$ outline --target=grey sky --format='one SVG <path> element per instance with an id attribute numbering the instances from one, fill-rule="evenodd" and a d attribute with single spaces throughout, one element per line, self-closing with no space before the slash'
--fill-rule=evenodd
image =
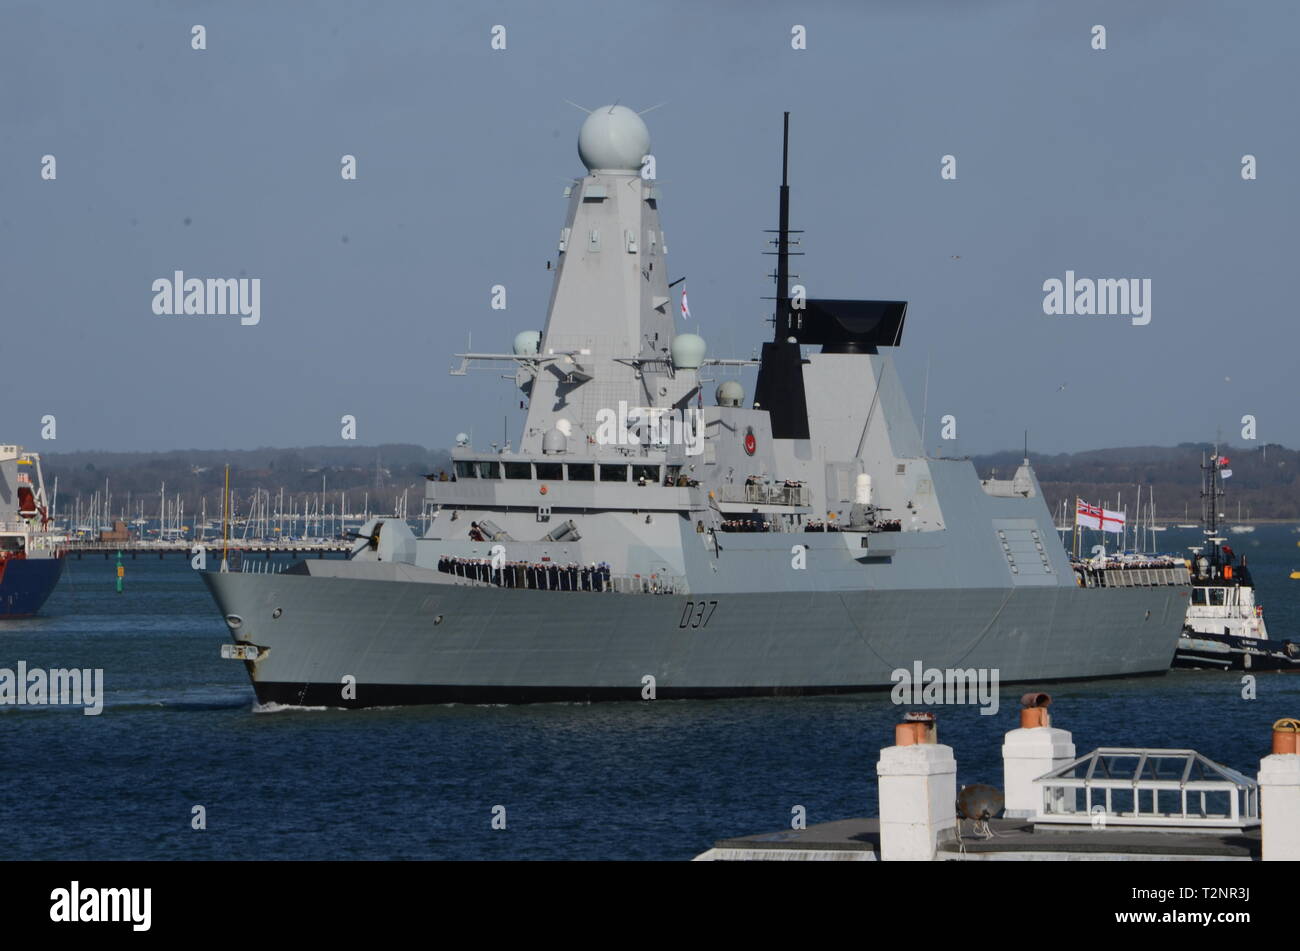
<path id="1" fill-rule="evenodd" d="M 1257 415 L 1260 439 L 1300 445 L 1294 395 L 1298 123 L 1295 3 L 629 3 L 24 3 L 0 1 L 0 351 L 4 356 L 0 440 L 53 450 L 282 446 L 338 442 L 342 414 L 357 416 L 359 441 L 447 446 L 460 429 L 499 438 L 505 414 L 517 439 L 519 393 L 491 372 L 448 377 L 458 349 L 507 350 L 517 331 L 542 328 L 568 179 L 583 173 L 574 147 L 582 115 L 562 100 L 646 108 L 657 162 L 672 279 L 686 274 L 691 306 L 713 355 L 749 356 L 770 331 L 763 229 L 775 227 L 781 110 L 792 111 L 792 226 L 806 229 L 798 271 L 812 296 L 898 298 L 912 302 L 898 365 L 918 415 L 930 358 L 927 443 L 934 448 L 940 415 L 956 414 L 961 452 L 1015 446 L 1026 428 L 1040 451 L 1214 438 L 1216 426 L 1238 442 L 1242 414 Z M 1042 282 L 1072 269 L 1081 277 L 1147 277 L 1153 281 L 1152 322 L 1044 316 Z M 153 315 L 151 283 L 181 268 L 190 277 L 260 277 L 262 321 Z M 40 416 L 57 415 L 58 442 L 40 442 Z M 1240 179 L 1242 154 L 1258 156 L 1259 180 Z M 489 309 L 490 287 L 507 285 L 509 309 Z M 358 181 L 339 178 L 342 154 L 358 157 Z M 792 24 L 808 27 L 808 50 L 790 49 Z M 207 26 L 207 50 L 190 50 L 190 26 Z M 1091 25 L 1106 25 L 1108 50 L 1090 49 Z M 489 30 L 505 24 L 509 48 L 491 51 Z M 958 180 L 940 180 L 943 154 L 956 155 Z M 40 159 L 56 155 L 58 180 L 41 181 Z"/>

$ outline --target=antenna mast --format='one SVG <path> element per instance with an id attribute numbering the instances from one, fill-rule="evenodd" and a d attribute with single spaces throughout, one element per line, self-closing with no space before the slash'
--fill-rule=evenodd
<path id="1" fill-rule="evenodd" d="M 779 192 L 779 219 L 775 242 L 776 252 L 763 252 L 768 255 L 775 254 L 778 258 L 776 272 L 774 276 L 776 284 L 776 305 L 773 317 L 774 339 L 776 343 L 785 343 L 791 334 L 792 326 L 791 316 L 789 256 L 803 252 L 792 252 L 790 235 L 801 233 L 790 229 L 789 216 L 790 193 L 788 179 L 789 127 L 789 112 L 785 112 L 783 125 L 782 180 Z"/>
<path id="2" fill-rule="evenodd" d="M 779 218 L 777 242 L 778 256 L 776 281 L 777 285 L 776 335 L 778 341 L 782 340 L 789 328 L 790 307 L 789 302 L 789 196 L 788 173 L 789 123 L 790 112 L 784 112 L 783 131 L 782 181 L 779 194 Z"/>

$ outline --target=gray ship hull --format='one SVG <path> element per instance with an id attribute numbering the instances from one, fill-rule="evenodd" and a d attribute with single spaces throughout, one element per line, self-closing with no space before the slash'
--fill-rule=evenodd
<path id="1" fill-rule="evenodd" d="M 539 591 L 347 578 L 209 572 L 202 574 L 223 614 L 240 619 L 235 641 L 258 647 L 258 659 L 245 662 L 260 702 L 351 707 L 450 702 L 481 703 L 642 699 L 646 676 L 653 676 L 657 699 L 843 693 L 892 687 L 892 671 L 922 667 L 996 670 L 1001 683 L 1157 674 L 1169 669 L 1181 629 L 1187 589 L 1181 586 L 1116 589 L 1053 587 L 669 595 Z"/>

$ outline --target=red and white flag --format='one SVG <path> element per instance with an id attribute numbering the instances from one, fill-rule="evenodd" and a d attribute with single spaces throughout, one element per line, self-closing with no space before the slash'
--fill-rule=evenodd
<path id="1" fill-rule="evenodd" d="M 691 316 L 687 300 L 687 294 L 684 288 L 681 295 L 681 311 L 683 319 L 689 320 Z"/>
<path id="2" fill-rule="evenodd" d="M 1100 506 L 1095 506 L 1085 502 L 1081 499 L 1076 499 L 1076 526 L 1120 534 L 1125 531 L 1125 517 L 1123 513 L 1107 510 Z"/>

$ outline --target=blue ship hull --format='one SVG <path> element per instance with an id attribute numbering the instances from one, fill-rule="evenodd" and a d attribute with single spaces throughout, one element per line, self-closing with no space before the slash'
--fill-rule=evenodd
<path id="1" fill-rule="evenodd" d="M 51 594 L 61 575 L 64 564 L 64 556 L 50 558 L 18 558 L 5 561 L 0 579 L 0 619 L 29 616 L 38 612 Z"/>

